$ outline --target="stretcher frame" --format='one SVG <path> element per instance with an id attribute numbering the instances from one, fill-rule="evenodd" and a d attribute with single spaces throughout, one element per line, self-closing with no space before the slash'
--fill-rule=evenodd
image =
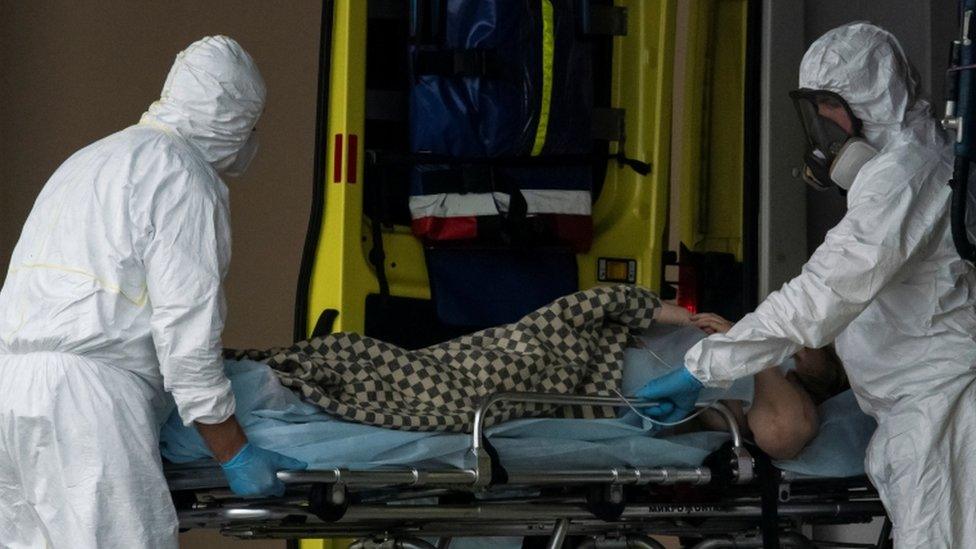
<path id="1" fill-rule="evenodd" d="M 710 405 L 723 417 L 731 437 L 728 447 L 699 467 L 635 467 L 565 470 L 502 470 L 484 433 L 488 412 L 500 403 L 528 403 L 564 406 L 631 406 L 615 397 L 558 395 L 539 393 L 500 393 L 487 397 L 475 413 L 467 467 L 426 469 L 408 467 L 371 470 L 335 469 L 278 472 L 288 491 L 280 498 L 241 499 L 227 489 L 221 470 L 211 462 L 166 467 L 166 472 L 182 528 L 210 528 L 239 539 L 335 537 L 357 538 L 356 549 L 433 547 L 424 538 L 441 540 L 437 547 L 446 547 L 452 538 L 479 536 L 546 536 L 548 547 L 562 547 L 568 536 L 584 536 L 580 548 L 663 547 L 649 535 L 670 535 L 695 540 L 695 547 L 817 547 L 799 532 L 804 524 L 858 524 L 886 515 L 876 493 L 864 479 L 803 479 L 774 469 L 760 456 L 750 451 L 730 410 L 720 403 Z M 886 548 L 887 530 L 876 544 L 867 547 Z M 636 402 L 640 408 L 651 402 Z"/>

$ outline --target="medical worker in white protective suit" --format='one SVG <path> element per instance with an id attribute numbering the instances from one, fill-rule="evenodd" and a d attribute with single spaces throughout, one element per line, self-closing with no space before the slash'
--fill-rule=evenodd
<path id="1" fill-rule="evenodd" d="M 851 24 L 828 32 L 807 50 L 800 68 L 800 90 L 792 94 L 808 135 L 806 178 L 815 184 L 847 186 L 847 212 L 797 276 L 724 334 L 710 336 L 687 353 L 686 368 L 647 384 L 638 394 L 649 399 L 664 399 L 664 404 L 650 412 L 673 418 L 692 407 L 702 385 L 719 387 L 779 363 L 803 347 L 817 348 L 835 342 L 861 407 L 880 422 L 866 457 L 866 467 L 893 521 L 897 548 L 976 547 L 976 273 L 954 250 L 949 225 L 951 142 L 933 117 L 929 104 L 918 96 L 917 81 L 899 44 L 891 34 L 871 24 Z"/>
<path id="2" fill-rule="evenodd" d="M 179 54 L 165 82 L 161 96 L 137 124 L 80 150 L 63 163 L 43 188 L 24 227 L 0 296 L 0 548 L 176 548 L 178 523 L 162 472 L 158 443 L 159 426 L 166 416 L 169 392 L 185 424 L 195 424 L 225 470 L 231 489 L 244 496 L 282 493 L 276 470 L 302 468 L 304 464 L 248 444 L 234 417 L 235 401 L 222 366 L 220 337 L 226 312 L 221 286 L 231 253 L 227 189 L 220 177 L 242 173 L 256 150 L 253 130 L 265 103 L 265 85 L 251 57 L 233 40 L 221 36 L 201 39 Z"/>

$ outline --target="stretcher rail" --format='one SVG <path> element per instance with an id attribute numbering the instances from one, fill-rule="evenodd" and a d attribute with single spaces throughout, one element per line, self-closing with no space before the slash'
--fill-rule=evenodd
<path id="1" fill-rule="evenodd" d="M 617 520 L 610 522 L 596 518 L 582 502 L 558 504 L 481 504 L 473 506 L 410 506 L 406 508 L 377 505 L 355 507 L 339 522 L 324 522 L 311 515 L 295 520 L 304 510 L 300 507 L 285 507 L 232 513 L 234 519 L 223 528 L 223 534 L 243 539 L 350 536 L 378 539 L 405 539 L 410 537 L 503 536 L 552 536 L 558 533 L 561 524 L 565 534 L 590 536 L 605 541 L 652 533 L 662 535 L 702 535 L 707 539 L 732 540 L 735 527 L 758 521 L 762 515 L 761 505 L 754 503 L 733 505 L 657 506 L 630 505 Z M 780 510 L 794 524 L 806 521 L 862 523 L 885 515 L 879 501 L 790 504 Z M 718 546 L 741 547 L 762 546 L 727 544 Z M 757 539 L 755 531 L 749 531 L 753 537 Z"/>
<path id="2" fill-rule="evenodd" d="M 653 406 L 656 402 L 639 400 L 627 402 L 618 397 L 606 396 L 593 396 L 516 392 L 495 393 L 485 399 L 475 413 L 473 422 L 471 452 L 476 473 L 475 486 L 480 487 L 488 486 L 491 482 L 491 459 L 485 447 L 485 429 L 487 416 L 495 405 L 506 403 L 543 404 L 565 406 L 581 406 L 627 408 L 635 407 L 642 408 Z M 601 482 L 642 484 L 649 483 L 668 484 L 684 482 L 702 484 L 710 481 L 710 474 L 700 468 L 682 470 L 671 468 L 639 469 L 624 470 L 615 469 L 608 473 L 592 473 L 578 474 L 576 479 L 567 479 L 563 481 L 586 482 Z M 710 407 L 718 412 L 725 421 L 732 439 L 733 451 L 736 458 L 735 474 L 737 483 L 747 483 L 753 479 L 753 461 L 744 445 L 740 430 L 733 414 L 725 405 L 715 401 Z M 550 472 L 544 471 L 537 474 L 525 473 L 521 477 L 538 485 L 554 475 Z M 609 481 L 598 479 L 602 474 L 613 476 Z M 519 479 L 518 473 L 509 473 L 509 483 L 513 485 L 512 475 Z M 624 477 L 633 478 L 632 482 L 620 482 Z"/>
<path id="3" fill-rule="evenodd" d="M 572 520 L 593 519 L 592 511 L 583 500 L 571 500 L 550 504 L 491 502 L 462 505 L 415 505 L 389 506 L 378 504 L 352 506 L 340 522 L 345 523 L 395 521 L 446 521 L 459 524 L 468 522 L 489 521 L 510 521 L 529 522 L 550 521 L 566 518 Z M 758 502 L 739 504 L 715 503 L 681 504 L 655 503 L 625 506 L 619 518 L 620 522 L 676 518 L 693 519 L 716 518 L 760 518 L 761 508 Z M 884 517 L 884 508 L 878 500 L 873 501 L 817 502 L 780 505 L 780 512 L 785 515 L 804 518 L 835 518 L 853 514 L 869 517 Z M 199 508 L 186 515 L 195 517 L 220 516 L 227 519 L 282 519 L 288 516 L 310 515 L 308 509 L 298 505 L 278 505 L 280 506 Z M 322 527 L 341 524 L 321 521 Z M 311 523 L 304 523 L 302 527 L 310 527 Z"/>
<path id="4" fill-rule="evenodd" d="M 483 490 L 492 484 L 492 460 L 485 446 L 486 419 L 493 407 L 503 403 L 545 404 L 562 406 L 647 407 L 654 405 L 654 401 L 633 401 L 629 403 L 617 397 L 508 392 L 495 394 L 486 398 L 475 412 L 469 452 L 471 467 L 465 468 L 423 470 L 411 467 L 388 469 L 354 470 L 339 468 L 324 470 L 282 471 L 277 474 L 280 480 L 289 485 L 316 484 L 340 485 L 347 488 L 420 487 L 444 487 Z M 507 486 L 541 486 L 573 484 L 641 485 L 706 484 L 712 480 L 712 473 L 705 467 L 678 468 L 674 467 L 621 467 L 608 469 L 555 471 L 549 470 L 508 470 Z M 215 489 L 226 486 L 221 472 L 211 466 L 177 468 L 168 476 L 171 490 Z M 722 403 L 715 403 L 710 406 L 724 418 L 731 436 L 736 463 L 734 467 L 735 482 L 742 484 L 747 483 L 753 479 L 753 461 L 744 445 L 740 430 L 732 413 Z"/>
<path id="5" fill-rule="evenodd" d="M 284 471 L 278 473 L 278 478 L 287 484 L 317 483 L 340 484 L 352 487 L 407 486 L 411 487 L 466 486 L 483 489 L 492 483 L 492 460 L 485 446 L 486 418 L 494 406 L 503 403 L 543 404 L 569 406 L 628 407 L 634 406 L 649 407 L 656 403 L 647 401 L 625 402 L 615 397 L 510 392 L 494 394 L 485 399 L 476 411 L 474 417 L 470 451 L 472 465 L 469 469 L 425 470 L 413 469 L 354 471 L 339 468 L 328 470 Z M 634 485 L 691 483 L 706 484 L 711 480 L 711 473 L 705 468 L 676 468 L 672 467 L 642 468 L 638 467 L 601 470 L 554 471 L 547 470 L 509 471 L 507 485 L 560 485 L 565 483 Z M 747 483 L 753 478 L 752 458 L 744 446 L 740 430 L 731 412 L 721 402 L 710 405 L 725 419 L 733 444 L 733 452 L 736 458 L 736 482 Z"/>
<path id="6" fill-rule="evenodd" d="M 763 514 L 758 498 L 720 491 L 725 497 L 682 503 L 659 499 L 653 487 L 673 485 L 707 485 L 715 481 L 715 471 L 709 467 L 628 467 L 570 470 L 506 470 L 505 478 L 492 478 L 492 463 L 486 443 L 486 420 L 494 407 L 506 403 L 528 403 L 567 406 L 651 407 L 655 402 L 639 401 L 628 404 L 616 397 L 559 395 L 536 393 L 500 393 L 486 398 L 475 413 L 469 448 L 470 467 L 424 470 L 414 467 L 371 470 L 334 469 L 279 472 L 278 477 L 289 486 L 285 497 L 250 500 L 239 499 L 227 490 L 219 468 L 197 466 L 169 472 L 171 489 L 191 491 L 196 502 L 178 510 L 183 527 L 219 527 L 227 535 L 243 538 L 285 538 L 347 535 L 379 540 L 434 536 L 481 535 L 547 535 L 554 539 L 566 535 L 602 535 L 612 532 L 625 537 L 650 532 L 680 532 L 692 521 L 757 521 Z M 885 514 L 877 498 L 854 487 L 845 487 L 822 500 L 807 497 L 779 503 L 780 513 L 795 520 L 861 521 Z M 725 471 L 722 481 L 743 485 L 753 480 L 753 463 L 732 413 L 722 404 L 711 405 L 726 422 L 732 443 L 731 479 Z M 326 516 L 310 502 L 316 489 L 328 505 L 341 510 L 335 517 Z M 602 493 L 596 504 L 615 507 L 614 519 L 608 519 L 595 510 L 592 495 Z M 467 493 L 472 500 L 459 504 L 429 499 Z M 624 489 L 638 491 L 646 501 L 636 504 Z"/>

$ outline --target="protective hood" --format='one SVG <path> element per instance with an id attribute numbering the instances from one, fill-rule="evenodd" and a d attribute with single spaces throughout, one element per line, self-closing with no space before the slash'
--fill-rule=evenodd
<path id="1" fill-rule="evenodd" d="M 863 124 L 863 136 L 875 147 L 880 149 L 915 116 L 915 111 L 923 110 L 928 113 L 927 103 L 918 99 L 918 80 L 913 69 L 896 38 L 890 33 L 870 23 L 853 23 L 831 30 L 814 42 L 806 52 L 800 65 L 799 88 L 831 91 L 841 96 L 849 105 L 854 114 Z"/>
<path id="2" fill-rule="evenodd" d="M 251 56 L 233 39 L 223 36 L 203 37 L 178 55 L 165 81 L 160 99 L 152 104 L 139 123 L 159 126 L 177 133 L 192 144 L 218 172 L 224 173 L 236 162 L 263 110 L 266 96 L 265 84 Z"/>

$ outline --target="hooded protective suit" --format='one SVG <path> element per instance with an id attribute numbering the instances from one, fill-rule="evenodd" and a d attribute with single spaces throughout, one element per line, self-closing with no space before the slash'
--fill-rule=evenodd
<path id="1" fill-rule="evenodd" d="M 221 36 L 202 39 L 178 55 L 160 95 L 139 123 L 82 149 L 62 164 L 43 188 L 25 224 L 0 295 L 0 547 L 176 547 L 177 521 L 162 471 L 158 448 L 158 429 L 171 406 L 170 393 L 184 422 L 218 423 L 233 415 L 235 402 L 222 366 L 220 337 L 226 312 L 221 284 L 229 263 L 230 235 L 227 189 L 218 174 L 247 165 L 242 153 L 265 103 L 265 85 L 252 59 L 235 41 Z"/>
<path id="2" fill-rule="evenodd" d="M 976 276 L 972 267 L 956 255 L 949 229 L 951 158 L 950 143 L 933 118 L 928 103 L 917 97 L 917 85 L 909 64 L 894 36 L 870 24 L 854 24 L 834 29 L 816 41 L 805 54 L 800 69 L 800 87 L 840 93 L 863 123 L 864 135 L 881 152 L 860 170 L 847 197 L 848 211 L 797 276 L 726 333 L 707 338 L 687 353 L 686 366 L 703 384 L 717 387 L 781 362 L 802 347 L 819 348 L 834 340 L 861 407 L 880 422 L 868 452 L 866 468 L 893 520 L 897 547 L 976 547 L 976 372 Z"/>

